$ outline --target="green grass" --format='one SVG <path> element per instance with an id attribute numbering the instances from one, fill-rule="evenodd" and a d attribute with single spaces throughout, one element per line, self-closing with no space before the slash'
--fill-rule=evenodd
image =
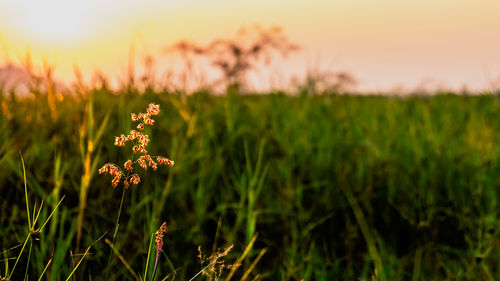
<path id="1" fill-rule="evenodd" d="M 43 280 L 66 280 L 87 248 L 107 231 L 106 239 L 110 242 L 122 192 L 111 187 L 109 176 L 97 176 L 97 168 L 108 162 L 123 164 L 127 155 L 113 144 L 114 136 L 131 130 L 130 112 L 139 112 L 151 101 L 161 105 L 154 129 L 147 129 L 151 139 L 149 152 L 174 159 L 175 167 L 141 175 L 142 183 L 126 192 L 117 239 L 113 245 L 129 266 L 116 257 L 111 261 L 110 280 L 137 280 L 131 272 L 152 272 L 153 254 L 149 255 L 151 236 L 165 220 L 168 225 L 165 248 L 156 276 L 159 281 L 176 268 L 176 280 L 188 280 L 201 270 L 197 248 L 200 244 L 205 254 L 234 244 L 225 264 L 235 263 L 256 234 L 255 241 L 232 280 L 240 279 L 250 269 L 247 281 L 258 277 L 274 280 L 371 280 L 500 280 L 499 222 L 500 176 L 500 100 L 492 95 L 470 96 L 441 95 L 430 97 L 291 96 L 279 94 L 217 97 L 202 92 L 183 98 L 177 94 L 155 93 L 117 95 L 103 90 L 94 90 L 91 96 L 66 96 L 50 108 L 45 94 L 33 98 L 3 97 L 0 120 L 0 252 L 22 243 L 26 240 L 27 220 L 22 166 L 18 151 L 24 156 L 30 202 L 46 200 L 38 221 L 45 221 L 61 197 L 66 196 L 38 240 L 33 242 L 28 266 L 28 252 L 22 254 L 12 279 L 21 280 L 27 270 L 31 279 L 38 278 L 52 258 Z M 73 275 L 78 280 L 102 280 L 111 246 L 102 239 L 94 244 Z M 81 224 L 81 240 L 77 249 L 78 220 L 83 199 L 86 205 Z M 89 185 L 84 182 L 89 139 L 91 143 Z M 18 257 L 19 247 L 1 254 L 5 257 Z M 98 138 L 100 125 L 105 123 L 102 136 Z M 57 110 L 56 119 L 49 108 Z M 150 269 L 145 270 L 148 255 Z"/>

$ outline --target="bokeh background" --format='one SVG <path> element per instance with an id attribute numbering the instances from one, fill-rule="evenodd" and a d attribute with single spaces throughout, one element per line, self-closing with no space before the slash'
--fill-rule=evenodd
<path id="1" fill-rule="evenodd" d="M 87 78 L 97 70 L 113 78 L 124 77 L 131 51 L 138 68 L 143 66 L 144 57 L 151 56 L 155 58 L 158 72 L 162 73 L 169 69 L 177 71 L 175 59 L 164 48 L 180 40 L 187 40 L 205 44 L 216 38 L 231 38 L 240 27 L 250 27 L 256 23 L 263 27 L 281 26 L 290 39 L 302 47 L 302 51 L 284 60 L 275 59 L 268 72 L 254 73 L 253 84 L 256 89 L 287 88 L 290 77 L 302 78 L 310 69 L 341 70 L 355 74 L 359 81 L 358 90 L 371 92 L 397 90 L 413 90 L 420 87 L 460 90 L 465 87 L 476 91 L 488 89 L 500 74 L 499 38 L 498 34 L 500 4 L 493 0 L 393 1 L 345 0 L 333 1 L 317 0 L 229 1 L 225 0 L 205 1 L 198 0 L 176 1 L 145 0 L 103 1 L 91 0 L 79 3 L 72 1 L 50 0 L 41 2 L 28 0 L 20 1 L 7 0 L 0 3 L 0 54 L 4 60 L 16 63 L 24 59 L 27 50 L 36 62 L 44 60 L 55 67 L 55 75 L 66 82 L 74 79 L 73 64 L 77 64 Z"/>
<path id="2" fill-rule="evenodd" d="M 63 1 L 1 1 L 0 6 L 0 228 L 0 280 L 193 280 L 363 280 L 499 280 L 500 204 L 500 54 L 499 19 L 500 1 L 455 1 L 280 1 Z M 144 112 L 150 102 L 161 106 L 154 126 L 143 131 L 150 136 L 149 152 L 175 160 L 175 167 L 160 167 L 157 171 L 137 169 L 142 183 L 128 189 L 112 186 L 110 176 L 97 174 L 99 168 L 110 162 L 121 165 L 131 157 L 131 146 L 113 146 L 115 137 L 135 129 L 130 113 Z M 156 257 L 155 232 L 165 220 L 168 226 L 163 253 L 159 253 L 157 272 L 153 274 Z M 118 213 L 121 221 L 114 239 Z"/>

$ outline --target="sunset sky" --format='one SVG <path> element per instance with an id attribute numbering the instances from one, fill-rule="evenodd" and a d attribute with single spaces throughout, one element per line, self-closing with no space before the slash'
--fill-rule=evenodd
<path id="1" fill-rule="evenodd" d="M 113 77 L 125 74 L 130 45 L 135 45 L 135 55 L 138 62 L 148 55 L 155 57 L 159 72 L 168 67 L 169 57 L 161 50 L 182 38 L 205 44 L 217 37 L 230 37 L 242 26 L 260 25 L 264 27 L 279 25 L 292 41 L 302 46 L 301 52 L 269 67 L 280 76 L 274 80 L 266 75 L 255 76 L 255 83 L 264 87 L 284 85 L 293 74 L 302 78 L 307 69 L 344 70 L 353 73 L 359 82 L 359 89 L 367 91 L 388 90 L 396 87 L 415 88 L 421 84 L 458 89 L 465 85 L 472 89 L 487 89 L 491 82 L 500 79 L 500 0 L 377 0 L 207 0 L 122 0 L 118 1 L 102 0 L 73 1 L 67 0 L 2 0 L 0 4 L 0 60 L 19 62 L 27 51 L 31 52 L 34 63 L 40 63 L 44 60 L 56 66 L 56 76 L 66 80 L 73 78 L 73 64 L 78 65 L 87 76 L 99 70 Z"/>

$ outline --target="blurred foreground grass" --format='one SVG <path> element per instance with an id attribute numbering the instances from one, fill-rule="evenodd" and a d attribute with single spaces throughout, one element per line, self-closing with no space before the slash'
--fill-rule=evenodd
<path id="1" fill-rule="evenodd" d="M 151 137 L 150 151 L 176 161 L 175 167 L 141 175 L 143 182 L 126 194 L 116 246 L 134 271 L 143 272 L 151 235 L 166 219 L 169 231 L 166 237 L 166 252 L 172 265 L 163 260 L 159 267 L 157 281 L 178 267 L 177 278 L 188 279 L 200 270 L 197 248 L 200 244 L 204 253 L 235 244 L 227 258 L 232 262 L 239 257 L 254 235 L 259 236 L 237 274 L 240 278 L 262 250 L 267 250 L 247 279 L 298 280 L 368 279 L 392 280 L 500 280 L 499 222 L 500 154 L 500 102 L 496 96 L 462 96 L 408 97 L 310 96 L 292 97 L 280 94 L 215 97 L 203 92 L 186 97 L 156 93 L 116 95 L 104 90 L 94 90 L 90 95 L 49 97 L 43 94 L 31 98 L 3 97 L 0 127 L 0 242 L 2 251 L 23 242 L 27 230 L 22 167 L 18 151 L 22 152 L 26 165 L 31 204 L 44 198 L 50 207 L 43 210 L 40 216 L 45 219 L 62 196 L 66 196 L 33 249 L 28 271 L 33 278 L 38 278 L 50 257 L 54 259 L 45 276 L 46 280 L 66 280 L 74 263 L 69 253 L 78 254 L 106 231 L 111 236 L 122 191 L 111 187 L 109 177 L 97 175 L 97 168 L 108 162 L 123 163 L 127 156 L 113 144 L 114 136 L 131 130 L 130 112 L 139 112 L 150 102 L 160 103 L 161 111 L 154 129 L 147 131 Z M 101 280 L 110 248 L 102 240 L 94 246 L 74 275 L 80 280 Z M 109 280 L 134 280 L 128 269 L 115 257 Z M 78 215 L 82 204 L 86 204 L 82 225 L 81 240 L 77 249 Z M 24 276 L 27 253 L 20 260 L 19 276 Z M 4 258 L 16 256 L 19 248 L 3 253 Z M 102 123 L 103 135 L 98 137 Z"/>

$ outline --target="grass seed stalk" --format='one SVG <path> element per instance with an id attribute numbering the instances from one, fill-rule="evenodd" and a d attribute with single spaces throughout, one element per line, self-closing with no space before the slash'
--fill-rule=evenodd
<path id="1" fill-rule="evenodd" d="M 174 161 L 162 156 L 153 156 L 149 155 L 147 150 L 150 140 L 148 135 L 143 133 L 145 127 L 154 125 L 155 121 L 152 117 L 158 115 L 160 111 L 160 106 L 156 104 L 150 103 L 145 113 L 131 113 L 131 120 L 138 123 L 136 129 L 130 131 L 128 135 L 121 134 L 120 136 L 115 137 L 114 145 L 120 147 L 124 147 L 129 143 L 131 147 L 132 153 L 129 159 L 123 164 L 123 168 L 115 163 L 107 163 L 99 169 L 99 174 L 110 174 L 113 178 L 111 184 L 115 189 L 121 184 L 123 187 L 122 195 L 113 234 L 113 239 L 111 244 L 115 245 L 116 238 L 119 228 L 119 223 L 123 205 L 126 190 L 132 185 L 138 185 L 141 180 L 140 176 L 135 172 L 141 169 L 146 170 L 150 168 L 155 171 L 158 169 L 158 165 L 165 165 L 171 167 L 174 165 Z M 112 257 L 113 251 L 110 251 L 106 268 L 106 280 L 108 279 L 109 271 L 109 267 Z"/>

